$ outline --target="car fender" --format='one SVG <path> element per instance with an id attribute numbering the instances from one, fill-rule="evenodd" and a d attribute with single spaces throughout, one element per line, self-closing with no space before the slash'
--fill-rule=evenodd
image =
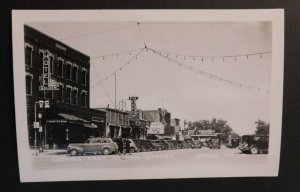
<path id="1" fill-rule="evenodd" d="M 73 146 L 69 146 L 68 149 L 68 151 L 71 151 L 72 149 L 76 149 L 80 154 L 85 152 L 83 148 L 81 147 Z"/>

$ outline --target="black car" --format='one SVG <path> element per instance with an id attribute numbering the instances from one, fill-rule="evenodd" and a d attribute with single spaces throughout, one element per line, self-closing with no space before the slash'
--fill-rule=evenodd
<path id="1" fill-rule="evenodd" d="M 269 136 L 255 135 L 246 135 L 242 136 L 242 143 L 238 148 L 242 153 L 253 154 L 264 154 L 262 153 L 268 154 L 269 144 Z"/>
<path id="2" fill-rule="evenodd" d="M 163 142 L 167 145 L 169 150 L 171 150 L 175 149 L 175 147 L 173 143 L 169 140 L 163 140 Z"/>
<path id="3" fill-rule="evenodd" d="M 152 150 L 151 149 L 150 145 L 149 147 L 148 144 L 144 141 L 146 140 L 134 139 L 133 140 L 133 141 L 138 149 L 139 149 L 140 152 L 144 152 Z"/>

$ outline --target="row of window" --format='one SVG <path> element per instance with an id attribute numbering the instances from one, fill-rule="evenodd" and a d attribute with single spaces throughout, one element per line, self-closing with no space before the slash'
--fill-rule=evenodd
<path id="1" fill-rule="evenodd" d="M 65 65 L 65 60 L 58 56 L 56 60 L 54 56 L 54 55 L 50 53 L 50 62 L 49 71 L 51 75 L 55 75 L 62 78 L 78 83 L 79 81 L 79 74 L 80 72 L 81 79 L 80 83 L 84 85 L 87 85 L 87 69 L 83 67 L 80 71 L 79 66 L 73 63 L 72 63 L 68 61 Z M 27 44 L 26 43 L 25 50 L 25 65 L 28 66 L 32 66 L 33 56 L 33 47 Z M 42 50 L 40 50 L 39 59 L 39 63 L 42 68 L 43 65 L 43 61 L 45 52 Z"/>
<path id="2" fill-rule="evenodd" d="M 67 86 L 65 89 L 63 85 L 59 85 L 59 90 L 47 91 L 40 91 L 40 98 L 53 99 L 64 103 L 76 105 L 80 105 L 84 107 L 87 107 L 87 91 L 83 91 L 83 89 L 80 93 L 77 88 L 72 88 L 71 86 Z M 27 74 L 26 77 L 26 94 L 28 95 L 32 95 L 33 93 L 33 76 L 29 74 Z"/>

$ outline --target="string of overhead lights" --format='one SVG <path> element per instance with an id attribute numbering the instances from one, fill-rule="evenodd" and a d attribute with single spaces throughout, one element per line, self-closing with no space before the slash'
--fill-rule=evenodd
<path id="1" fill-rule="evenodd" d="M 145 49 L 146 48 L 142 48 L 141 51 L 136 54 L 132 57 L 126 62 L 123 64 L 118 68 L 108 75 L 96 82 L 95 82 L 93 86 L 98 85 L 96 84 L 100 84 L 104 81 L 107 81 L 109 78 L 113 76 L 117 73 L 121 71 L 122 71 L 123 68 L 130 65 L 132 61 L 138 59 L 138 57 Z"/>
<path id="2" fill-rule="evenodd" d="M 133 55 L 136 51 L 139 51 L 145 48 L 138 48 L 140 49 L 135 49 L 126 51 L 113 53 L 111 54 L 103 55 L 99 56 L 91 57 L 91 59 L 99 59 L 106 60 L 106 58 L 111 57 L 119 58 L 120 55 L 128 54 L 129 56 Z"/>
<path id="3" fill-rule="evenodd" d="M 185 64 L 179 61 L 169 57 L 166 53 L 162 54 L 162 53 L 156 50 L 149 48 L 147 49 L 151 50 L 154 54 L 156 54 L 172 63 L 176 64 L 179 66 L 196 73 L 200 74 L 201 76 L 215 80 L 219 80 L 221 82 L 228 83 L 228 84 L 243 88 L 247 88 L 247 89 L 260 91 L 268 94 L 269 92 L 269 90 L 267 89 L 261 88 L 254 86 L 240 83 L 227 79 L 220 77 L 216 75 L 211 74 L 201 70 Z"/>
<path id="4" fill-rule="evenodd" d="M 100 31 L 89 33 L 88 33 L 77 35 L 65 37 L 60 38 L 59 40 L 67 40 L 71 39 L 80 38 L 84 37 L 91 36 L 99 34 L 113 31 L 118 30 L 119 30 L 132 27 L 138 25 L 135 23 L 127 25 L 126 25 L 112 28 Z"/>
<path id="5" fill-rule="evenodd" d="M 236 60 L 237 62 L 238 58 L 243 58 L 248 59 L 251 57 L 255 56 L 261 58 L 265 55 L 267 54 L 271 54 L 273 52 L 269 51 L 261 52 L 245 54 L 231 55 L 210 56 L 200 55 L 191 55 L 175 53 L 172 52 L 159 50 L 155 49 L 158 53 L 167 55 L 169 57 L 175 57 L 173 58 L 178 59 L 180 58 L 184 60 L 191 60 L 196 61 L 194 60 L 203 61 L 215 61 L 215 59 L 222 59 L 222 61 L 224 61 L 229 58 L 234 59 L 235 62 Z"/>
<path id="6" fill-rule="evenodd" d="M 103 84 L 101 84 L 103 88 L 105 93 L 112 105 L 114 105 L 112 98 L 108 92 L 106 88 Z M 97 72 L 95 67 L 94 66 L 93 64 L 92 67 L 92 68 L 98 79 L 100 82 L 101 79 L 98 73 Z M 95 87 L 93 84 L 92 88 L 94 89 Z"/>

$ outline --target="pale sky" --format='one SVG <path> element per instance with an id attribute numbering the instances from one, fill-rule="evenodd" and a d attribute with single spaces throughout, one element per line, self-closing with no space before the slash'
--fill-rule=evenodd
<path id="1" fill-rule="evenodd" d="M 241 55 L 268 51 L 272 51 L 271 22 L 222 22 L 172 23 L 141 23 L 140 28 L 142 35 L 135 23 L 97 22 L 47 22 L 36 22 L 29 25 L 90 56 L 91 58 L 135 49 L 144 48 L 144 40 L 149 48 L 188 55 L 210 56 Z M 214 118 L 227 120 L 229 125 L 239 134 L 252 134 L 255 130 L 255 121 L 259 119 L 269 122 L 269 105 L 270 95 L 256 90 L 251 90 L 231 85 L 201 76 L 175 64 L 149 51 L 145 51 L 117 74 L 117 100 L 126 99 L 130 96 L 138 96 L 137 107 L 144 110 L 149 110 L 164 107 L 171 113 L 171 117 L 189 121 L 201 120 Z M 271 54 L 264 54 L 263 56 L 238 57 L 236 62 L 233 58 L 202 61 L 189 58 L 178 57 L 177 60 L 185 64 L 204 71 L 236 82 L 266 89 L 270 89 L 271 64 Z M 92 87 L 98 80 L 96 73 L 102 78 L 111 73 L 125 63 L 139 51 L 135 51 L 129 55 L 128 53 L 110 57 L 91 59 L 90 78 L 91 82 L 90 97 L 90 107 L 104 107 L 108 105 L 113 106 L 107 94 L 114 101 L 114 78 L 110 77 L 105 81 Z M 79 36 L 83 34 L 94 34 L 86 36 Z M 75 38 L 66 39 L 67 37 L 78 36 Z M 127 102 L 127 109 L 130 109 L 129 102 Z"/>

